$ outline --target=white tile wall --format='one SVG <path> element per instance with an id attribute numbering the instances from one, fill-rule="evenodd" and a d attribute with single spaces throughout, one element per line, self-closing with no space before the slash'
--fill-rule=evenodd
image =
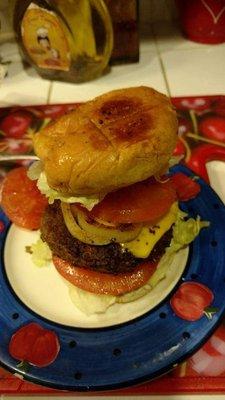
<path id="1" fill-rule="evenodd" d="M 51 88 L 49 95 L 50 101 L 54 102 L 77 101 L 83 101 L 112 88 L 117 88 L 123 86 L 131 86 L 139 84 L 148 84 L 164 92 L 168 90 L 173 95 L 184 95 L 224 93 L 225 71 L 225 45 L 209 46 L 203 45 L 189 41 L 183 38 L 178 23 L 173 19 L 176 14 L 174 0 L 140 0 L 140 18 L 141 54 L 140 63 L 116 67 L 113 67 L 110 74 L 92 82 L 79 85 L 66 84 L 57 82 L 51 84 L 38 78 L 35 73 L 29 74 L 21 70 L 20 57 L 16 45 L 11 43 L 0 44 L 0 54 L 6 60 L 10 59 L 15 65 L 11 65 L 9 69 L 9 76 L 0 87 L 0 105 L 22 102 L 20 104 L 46 102 L 48 97 L 47 91 Z M 6 13 L 7 6 L 12 0 L 6 0 L 3 5 L 0 1 L 0 12 Z M 33 90 L 30 89 L 33 84 Z"/>
<path id="2" fill-rule="evenodd" d="M 25 70 L 23 65 L 21 61 L 12 61 L 9 65 L 7 77 L 0 84 L 0 107 L 11 105 L 18 105 L 41 104 L 46 103 L 48 98 L 49 86 L 50 85 L 49 81 L 40 79 L 40 78 L 32 67 Z M 4 56 L 4 60 L 9 58 L 6 56 Z"/>
<path id="3" fill-rule="evenodd" d="M 0 54 L 2 57 L 2 61 L 7 62 L 7 61 L 16 62 L 21 61 L 21 57 L 19 53 L 19 49 L 17 43 L 14 41 L 8 41 L 10 42 L 5 42 L 0 45 Z"/>
<path id="4" fill-rule="evenodd" d="M 58 82 L 54 82 L 51 93 L 50 100 L 51 103 L 62 102 L 85 101 L 93 97 L 101 94 L 107 91 L 119 88 L 132 86 L 145 85 L 149 85 L 154 87 L 160 91 L 166 93 L 166 87 L 164 78 L 161 69 L 158 57 L 155 48 L 153 52 L 151 43 L 148 50 L 146 44 L 144 52 L 142 51 L 139 63 L 117 66 L 113 66 L 110 73 L 94 81 L 76 85 L 72 84 Z"/>
<path id="5" fill-rule="evenodd" d="M 154 21 L 152 24 L 152 30 L 157 45 L 160 52 L 167 50 L 185 50 L 199 48 L 206 48 L 206 46 L 183 38 L 181 31 L 178 19 L 171 19 L 169 20 L 164 20 Z"/>
<path id="6" fill-rule="evenodd" d="M 225 45 L 209 46 L 202 46 L 195 49 L 189 48 L 181 50 L 166 50 L 161 52 L 161 56 L 165 71 L 166 76 L 170 90 L 171 96 L 195 95 L 225 94 Z"/>

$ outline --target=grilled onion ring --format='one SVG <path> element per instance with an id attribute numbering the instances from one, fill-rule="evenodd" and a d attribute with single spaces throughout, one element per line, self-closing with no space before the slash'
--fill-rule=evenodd
<path id="1" fill-rule="evenodd" d="M 61 207 L 65 223 L 68 229 L 72 236 L 84 243 L 94 245 L 104 245 L 108 244 L 113 241 L 116 242 L 126 242 L 134 239 L 139 233 L 141 229 L 142 225 L 132 225 L 132 230 L 120 231 L 118 230 L 95 225 L 88 223 L 85 217 L 85 213 L 81 212 L 74 213 L 74 208 L 72 213 L 71 209 L 70 204 L 61 202 Z"/>
<path id="2" fill-rule="evenodd" d="M 125 230 L 116 229 L 111 227 L 107 227 L 98 223 L 93 220 L 93 223 L 88 222 L 88 218 L 84 212 L 80 211 L 78 211 L 77 216 L 77 220 L 79 225 L 84 231 L 89 233 L 90 235 L 94 235 L 102 237 L 109 240 L 109 242 L 113 240 L 114 241 L 119 243 L 123 243 L 128 242 L 135 239 L 138 235 L 139 234 L 142 227 L 142 224 L 129 224 L 130 226 Z"/>

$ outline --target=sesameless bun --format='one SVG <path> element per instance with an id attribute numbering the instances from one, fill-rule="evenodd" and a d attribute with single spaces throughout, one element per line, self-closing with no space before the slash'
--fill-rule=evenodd
<path id="1" fill-rule="evenodd" d="M 105 194 L 114 190 L 148 178 L 166 169 L 177 140 L 177 123 L 176 114 L 168 98 L 164 95 L 149 87 L 137 87 L 112 91 L 82 105 L 78 109 L 63 116 L 36 134 L 34 138 L 34 148 L 37 155 L 43 162 L 49 186 L 64 194 L 80 195 Z"/>

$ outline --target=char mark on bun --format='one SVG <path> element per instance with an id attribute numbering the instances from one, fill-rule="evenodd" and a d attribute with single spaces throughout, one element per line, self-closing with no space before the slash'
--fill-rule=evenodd
<path id="1" fill-rule="evenodd" d="M 71 112 L 52 123 L 35 136 L 34 141 L 35 152 L 44 164 L 44 168 L 49 186 L 65 195 L 75 195 L 84 196 L 100 194 L 105 194 L 143 180 L 167 170 L 168 164 L 177 140 L 177 118 L 169 99 L 164 95 L 148 87 L 139 87 L 112 91 L 82 105 L 76 110 Z"/>

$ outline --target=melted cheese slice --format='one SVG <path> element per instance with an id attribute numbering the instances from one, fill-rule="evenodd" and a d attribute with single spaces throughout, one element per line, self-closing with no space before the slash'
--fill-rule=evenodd
<path id="1" fill-rule="evenodd" d="M 154 225 L 148 226 L 144 226 L 138 236 L 133 240 L 129 242 L 121 244 L 123 248 L 131 252 L 135 257 L 140 258 L 147 258 L 151 252 L 155 245 L 164 234 L 165 232 L 169 230 L 172 225 L 176 220 L 178 211 L 178 204 L 176 201 L 171 207 L 169 212 L 163 217 Z"/>

